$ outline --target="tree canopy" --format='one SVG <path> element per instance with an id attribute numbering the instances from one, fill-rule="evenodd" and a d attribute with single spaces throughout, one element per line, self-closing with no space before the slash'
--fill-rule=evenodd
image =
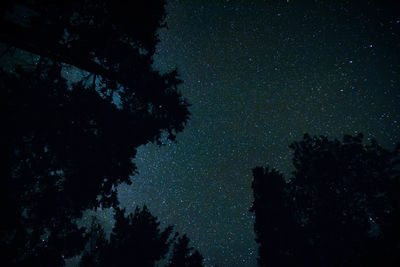
<path id="1" fill-rule="evenodd" d="M 178 132 L 182 131 L 189 117 L 188 105 L 178 90 L 179 81 L 176 70 L 162 75 L 152 67 L 153 57 L 158 40 L 157 29 L 165 26 L 163 22 L 165 14 L 163 1 L 137 1 L 127 4 L 123 1 L 53 1 L 17 0 L 13 1 L 2 1 L 0 5 L 0 41 L 7 46 L 22 49 L 33 54 L 39 60 L 28 68 L 3 66 L 0 72 L 1 146 L 3 159 L 0 191 L 3 214 L 0 236 L 4 266 L 62 266 L 65 258 L 74 256 L 84 248 L 86 239 L 82 237 L 84 229 L 79 229 L 72 221 L 81 216 L 83 210 L 98 207 L 117 207 L 116 186 L 123 182 L 130 183 L 130 175 L 135 173 L 136 167 L 133 161 L 138 147 L 149 142 L 161 142 L 163 132 L 173 141 Z M 81 70 L 82 76 L 72 83 L 62 72 L 67 66 Z"/>
<path id="2" fill-rule="evenodd" d="M 254 195 L 254 202 L 251 209 L 255 215 L 255 223 L 254 228 L 259 246 L 259 257 L 258 261 L 261 266 L 400 266 L 400 232 L 398 228 L 400 221 L 400 144 L 392 151 L 384 149 L 374 140 L 365 146 L 362 141 L 362 135 L 354 136 L 344 135 L 343 142 L 331 140 L 324 136 L 316 137 L 305 135 L 302 141 L 294 143 L 290 146 L 294 152 L 293 162 L 295 169 L 288 182 L 281 173 L 274 169 L 258 167 L 253 170 L 254 179 L 252 184 Z"/>
<path id="3" fill-rule="evenodd" d="M 101 267 L 144 266 L 154 266 L 159 261 L 165 259 L 168 254 L 171 254 L 166 267 L 175 267 L 202 267 L 203 256 L 197 250 L 193 251 L 193 247 L 188 246 L 190 239 L 185 235 L 178 237 L 179 233 L 172 234 L 173 227 L 169 226 L 162 230 L 159 222 L 156 217 L 151 214 L 145 205 L 142 209 L 137 207 L 133 214 L 125 214 L 125 210 L 117 209 L 114 216 L 116 222 L 108 240 L 101 225 L 93 218 L 91 226 L 87 234 L 88 240 L 85 250 L 81 258 L 79 267 Z M 173 244 L 173 248 L 171 252 L 171 248 Z"/>
<path id="4" fill-rule="evenodd" d="M 193 251 L 194 247 L 189 247 L 189 242 L 190 242 L 189 238 L 185 235 L 184 235 L 180 237 L 179 237 L 177 241 L 175 242 L 171 257 L 167 266 L 168 267 L 202 267 L 203 265 L 203 258 L 201 254 L 196 250 Z"/>
<path id="5" fill-rule="evenodd" d="M 157 220 L 148 210 L 146 206 L 141 209 L 137 208 L 133 214 L 125 215 L 125 211 L 120 209 L 116 209 L 115 218 L 116 222 L 112 231 L 109 241 L 106 238 L 101 226 L 95 223 L 92 226 L 89 235 L 88 247 L 81 258 L 80 266 L 99 266 L 109 267 L 130 266 L 155 266 L 156 261 L 164 259 L 169 250 L 169 248 L 174 239 L 171 235 L 172 231 L 172 226 L 168 227 L 163 230 L 160 229 L 160 224 Z"/>

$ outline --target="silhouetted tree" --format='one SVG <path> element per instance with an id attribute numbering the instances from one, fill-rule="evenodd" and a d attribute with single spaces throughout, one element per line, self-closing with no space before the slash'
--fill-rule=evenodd
<path id="1" fill-rule="evenodd" d="M 111 267 L 130 266 L 155 266 L 155 262 L 164 259 L 174 238 L 171 239 L 172 227 L 170 226 L 161 231 L 157 218 L 152 215 L 145 206 L 142 209 L 136 208 L 134 214 L 124 215 L 124 210 L 116 209 L 115 218 L 116 222 L 111 234 L 109 243 L 105 238 L 104 234 L 99 225 L 94 225 L 89 235 L 88 249 L 82 257 L 80 266 L 107 266 Z"/>
<path id="2" fill-rule="evenodd" d="M 100 223 L 98 222 L 96 217 L 92 217 L 92 222 L 87 235 L 88 238 L 85 250 L 81 258 L 80 263 L 81 267 L 92 267 L 106 266 L 104 258 L 106 257 L 109 249 L 109 243 L 107 239 L 104 231 Z"/>
<path id="3" fill-rule="evenodd" d="M 285 182 L 283 175 L 274 169 L 270 170 L 267 168 L 256 167 L 253 171 L 254 180 L 253 183 L 253 189 L 255 201 L 251 209 L 255 214 L 256 221 L 254 227 L 254 229 L 257 235 L 256 242 L 259 243 L 259 255 L 260 253 L 259 263 L 262 267 L 269 264 L 272 266 L 285 266 L 295 264 L 292 260 L 295 246 L 297 230 L 297 224 L 292 216 L 293 208 L 287 202 L 287 195 L 289 194 L 290 188 Z M 273 264 L 270 263 L 271 259 L 273 259 Z"/>
<path id="4" fill-rule="evenodd" d="M 255 231 L 259 245 L 259 265 L 266 266 L 289 265 L 294 266 L 400 266 L 400 231 L 397 226 L 400 222 L 400 144 L 393 152 L 380 147 L 374 139 L 369 145 L 362 145 L 362 134 L 354 137 L 345 135 L 342 143 L 337 140 L 330 141 L 325 137 L 312 137 L 305 135 L 302 141 L 296 142 L 290 146 L 294 151 L 293 163 L 296 169 L 288 183 L 277 171 L 258 167 L 253 171 L 254 180 L 252 185 L 255 199 L 251 210 L 255 213 Z"/>
<path id="5" fill-rule="evenodd" d="M 178 239 L 174 245 L 172 255 L 167 266 L 168 267 L 202 267 L 203 265 L 203 258 L 201 254 L 196 250 L 192 253 L 193 247 L 189 247 L 189 242 L 190 242 L 189 238 L 185 235 L 181 236 L 183 237 L 178 238 Z"/>
<path id="6" fill-rule="evenodd" d="M 152 68 L 152 58 L 158 38 L 155 30 L 161 27 L 165 14 L 163 1 L 135 1 L 128 5 L 122 1 L 36 1 L 17 0 L 0 2 L 0 41 L 36 54 L 39 58 L 38 64 L 28 70 L 16 67 L 14 71 L 0 71 L 1 154 L 6 160 L 1 162 L 1 205 L 3 217 L 0 234 L 1 251 L 4 256 L 3 266 L 62 266 L 65 258 L 75 255 L 84 248 L 85 240 L 82 236 L 84 229 L 80 229 L 71 221 L 81 216 L 82 210 L 99 206 L 108 207 L 117 205 L 116 186 L 122 182 L 130 183 L 129 177 L 136 169 L 132 160 L 135 156 L 137 147 L 148 142 L 160 142 L 163 131 L 173 141 L 177 132 L 182 131 L 189 116 L 188 109 L 177 88 L 180 82 L 175 71 L 161 75 Z M 85 71 L 87 76 L 73 83 L 62 77 L 62 70 L 67 64 Z"/>

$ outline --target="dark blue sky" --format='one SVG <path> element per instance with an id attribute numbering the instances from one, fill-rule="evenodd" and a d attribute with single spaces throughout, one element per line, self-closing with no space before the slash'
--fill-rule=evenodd
<path id="1" fill-rule="evenodd" d="M 399 76 L 400 14 L 364 1 L 350 1 L 331 4 L 324 1 L 283 1 L 170 1 L 167 8 L 169 29 L 160 31 L 161 42 L 155 59 L 157 68 L 164 72 L 176 67 L 184 83 L 180 89 L 191 105 L 192 117 L 183 133 L 178 135 L 177 142 L 161 147 L 151 144 L 140 148 L 136 160 L 140 174 L 132 178 L 133 185 L 119 187 L 121 204 L 131 210 L 137 205 L 147 204 L 152 212 L 165 224 L 173 224 L 179 232 L 187 233 L 192 243 L 206 257 L 206 264 L 217 264 L 221 266 L 255 266 L 257 252 L 254 240 L 252 214 L 248 212 L 252 202 L 251 171 L 255 166 L 269 165 L 289 174 L 291 168 L 291 155 L 287 145 L 301 138 L 304 133 L 340 138 L 345 134 L 364 133 L 365 139 L 376 137 L 385 147 L 392 148 L 395 142 L 400 140 L 400 91 Z"/>

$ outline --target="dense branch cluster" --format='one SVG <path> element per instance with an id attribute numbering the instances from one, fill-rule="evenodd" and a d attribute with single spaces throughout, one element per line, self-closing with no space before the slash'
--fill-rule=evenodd
<path id="1" fill-rule="evenodd" d="M 354 136 L 345 136 L 342 143 L 337 140 L 329 140 L 325 137 L 312 137 L 306 134 L 302 141 L 293 143 L 291 147 L 294 151 L 293 163 L 296 168 L 290 180 L 286 181 L 283 175 L 274 169 L 258 167 L 253 170 L 254 179 L 253 183 L 254 201 L 252 208 L 256 218 L 254 227 L 257 237 L 256 241 L 260 244 L 258 260 L 261 266 L 397 266 L 400 262 L 399 254 L 400 232 L 398 228 L 400 221 L 400 143 L 394 151 L 385 150 L 374 140 L 368 145 L 362 144 L 362 135 Z"/>
<path id="2" fill-rule="evenodd" d="M 117 211 L 116 218 L 117 222 L 108 247 L 131 256 L 134 265 L 144 257 L 144 253 L 132 255 L 135 246 L 147 250 L 146 265 L 135 266 L 150 266 L 165 256 L 172 242 L 169 238 L 172 228 L 161 231 L 155 218 L 145 209 L 128 216 L 129 221 L 119 212 L 116 188 L 121 182 L 130 183 L 130 175 L 135 173 L 136 167 L 133 161 L 138 147 L 149 142 L 161 142 L 162 134 L 173 140 L 178 132 L 182 131 L 189 117 L 188 105 L 178 90 L 179 81 L 176 70 L 162 75 L 152 68 L 154 51 L 158 41 L 157 30 L 164 25 L 165 10 L 163 1 L 141 1 L 128 4 L 124 1 L 49 1 L 20 0 L 16 1 L 2 1 L 0 5 L 0 41 L 5 47 L 22 49 L 37 59 L 33 65 L 27 67 L 18 64 L 24 58 L 15 58 L 13 66 L 1 65 L 0 77 L 1 121 L 2 129 L 1 138 L 3 162 L 0 192 L 3 215 L 0 235 L 3 266 L 63 266 L 65 258 L 73 257 L 88 249 L 87 242 L 94 239 L 73 222 L 82 216 L 82 211 L 99 207 L 112 207 Z M 62 74 L 67 65 L 85 74 L 73 82 Z M 151 228 L 150 232 L 141 232 L 139 241 L 135 235 L 140 227 Z M 113 257 L 114 265 L 102 266 L 123 266 L 124 258 L 119 263 Z M 152 246 L 143 246 L 146 242 Z"/>

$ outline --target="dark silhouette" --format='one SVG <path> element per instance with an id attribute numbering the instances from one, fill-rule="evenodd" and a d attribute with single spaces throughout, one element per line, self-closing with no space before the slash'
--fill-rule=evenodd
<path id="1" fill-rule="evenodd" d="M 201 254 L 196 250 L 192 253 L 193 247 L 189 247 L 189 243 L 190 241 L 185 234 L 182 237 L 178 238 L 177 242 L 174 245 L 174 246 L 171 258 L 168 263 L 167 267 L 202 267 L 203 258 Z"/>
<path id="2" fill-rule="evenodd" d="M 189 117 L 188 105 L 182 98 L 176 87 L 181 83 L 175 71 L 162 75 L 152 68 L 152 58 L 158 41 L 156 30 L 161 27 L 165 14 L 163 1 L 135 1 L 128 7 L 124 1 L 35 1 L 0 1 L 0 42 L 35 53 L 39 59 L 38 63 L 28 68 L 18 67 L 0 71 L 1 147 L 2 158 L 0 190 L 2 214 L 0 237 L 3 266 L 63 266 L 64 259 L 79 254 L 84 247 L 87 238 L 83 237 L 84 229 L 78 229 L 73 220 L 80 217 L 83 210 L 98 207 L 118 206 L 115 187 L 122 182 L 130 183 L 129 176 L 137 170 L 132 160 L 135 156 L 137 147 L 150 142 L 161 142 L 161 134 L 166 132 L 169 139 L 174 140 L 176 134 L 182 130 Z M 74 83 L 65 79 L 61 73 L 66 64 L 87 71 L 87 76 Z"/>
<path id="3" fill-rule="evenodd" d="M 107 267 L 134 266 L 155 266 L 155 262 L 165 257 L 174 238 L 170 238 L 172 231 L 171 226 L 161 231 L 156 217 L 152 216 L 145 206 L 142 209 L 136 208 L 134 214 L 130 214 L 126 217 L 123 210 L 117 209 L 115 216 L 116 222 L 108 242 L 104 233 L 99 224 L 92 224 L 92 229 L 89 234 L 89 238 L 88 247 L 82 257 L 80 266 L 102 266 Z"/>
<path id="4" fill-rule="evenodd" d="M 147 134 L 141 136 L 144 142 L 158 140 L 162 130 L 167 130 L 170 139 L 175 139 L 175 133 L 182 130 L 188 118 L 187 105 L 178 92 L 176 87 L 182 82 L 177 77 L 176 71 L 162 75 L 152 68 L 153 57 L 158 40 L 157 29 L 167 26 L 163 23 L 165 17 L 164 0 L 136 1 L 129 4 L 124 1 L 86 0 L 82 1 L 72 0 L 65 3 L 50 1 L 36 1 L 14 0 L 1 2 L 0 8 L 0 41 L 10 46 L 14 46 L 41 56 L 36 70 L 41 71 L 41 66 L 47 62 L 66 63 L 88 72 L 88 76 L 82 79 L 82 83 L 87 87 L 95 87 L 102 97 L 110 102 L 117 97 L 123 110 L 134 113 L 146 123 L 139 128 Z"/>
<path id="5" fill-rule="evenodd" d="M 96 217 L 92 217 L 92 221 L 91 225 L 87 234 L 87 243 L 84 251 L 80 260 L 80 265 L 78 266 L 85 267 L 106 266 L 106 261 L 108 261 L 108 250 L 110 247 L 109 241 L 107 240 L 106 235 L 101 225 L 98 221 Z"/>
<path id="6" fill-rule="evenodd" d="M 354 137 L 345 135 L 342 142 L 329 140 L 325 137 L 312 137 L 305 135 L 302 141 L 296 142 L 290 146 L 294 151 L 293 163 L 296 169 L 289 181 L 285 181 L 284 176 L 273 169 L 258 167 L 253 170 L 254 180 L 252 185 L 255 199 L 251 209 L 255 214 L 255 222 L 254 229 L 257 237 L 256 241 L 260 245 L 258 262 L 262 266 L 400 266 L 400 193 L 400 143 L 393 152 L 384 149 L 374 140 L 368 145 L 362 144 L 362 134 Z"/>

